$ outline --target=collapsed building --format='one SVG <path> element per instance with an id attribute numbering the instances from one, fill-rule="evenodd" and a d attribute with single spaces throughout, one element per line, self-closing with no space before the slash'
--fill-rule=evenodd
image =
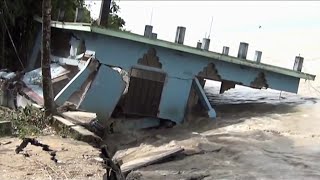
<path id="1" fill-rule="evenodd" d="M 204 38 L 202 43 L 198 43 L 196 47 L 183 45 L 185 32 L 185 27 L 177 27 L 175 43 L 156 39 L 158 35 L 152 32 L 152 27 L 146 26 L 144 36 L 131 33 L 100 28 L 83 23 L 71 23 L 52 21 L 52 41 L 51 70 L 55 104 L 59 106 L 71 106 L 75 109 L 87 111 L 96 113 L 100 122 L 105 122 L 112 117 L 116 118 L 123 117 L 127 118 L 128 122 L 139 128 L 158 126 L 162 120 L 171 122 L 175 124 L 181 124 L 196 107 L 201 107 L 207 116 L 214 119 L 216 114 L 204 91 L 205 79 L 221 81 L 220 94 L 238 85 L 259 89 L 267 88 L 289 92 L 297 93 L 300 79 L 314 80 L 315 76 L 301 72 L 303 57 L 296 57 L 293 70 L 283 68 L 261 63 L 262 52 L 257 50 L 253 61 L 247 59 L 248 43 L 240 43 L 238 57 L 229 56 L 229 47 L 224 47 L 222 53 L 210 52 L 209 47 L 210 39 Z M 43 105 L 43 97 L 41 81 L 40 56 L 41 38 L 41 31 L 38 32 L 28 63 L 27 71 L 23 75 L 7 71 L 0 71 L 0 77 L 7 83 L 11 83 L 13 88 L 19 84 L 20 91 L 4 90 L 0 100 L 0 104 L 15 107 L 23 107 L 29 104 Z M 36 18 L 40 25 L 42 19 Z"/>

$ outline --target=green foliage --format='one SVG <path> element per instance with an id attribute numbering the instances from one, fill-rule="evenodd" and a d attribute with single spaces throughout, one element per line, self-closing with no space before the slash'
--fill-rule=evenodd
<path id="1" fill-rule="evenodd" d="M 26 106 L 28 107 L 17 109 L 16 111 L 12 111 L 7 114 L 7 119 L 11 120 L 14 128 L 14 134 L 20 137 L 30 136 L 42 134 L 43 130 L 49 126 L 51 122 L 51 117 L 46 118 L 44 112 L 39 109 L 35 108 L 31 106 Z"/>
<path id="2" fill-rule="evenodd" d="M 121 17 L 116 14 L 119 12 L 120 12 L 120 8 L 116 3 L 114 0 L 112 0 L 111 4 L 109 17 L 108 20 L 108 27 L 112 29 L 116 29 L 123 30 L 124 24 L 125 26 L 125 21 Z"/>
<path id="3" fill-rule="evenodd" d="M 55 130 L 57 131 L 57 135 L 58 134 L 62 137 L 69 137 L 71 133 L 70 133 L 71 131 L 69 127 L 58 123 L 59 124 L 55 125 Z"/>
<path id="4" fill-rule="evenodd" d="M 73 22 L 75 17 L 76 9 L 77 8 L 83 8 L 85 12 L 84 13 L 84 17 L 85 21 L 83 22 L 90 22 L 91 18 L 90 17 L 90 13 L 84 6 L 84 0 L 52 0 L 52 20 L 58 20 L 58 14 L 64 12 L 64 16 L 63 21 L 68 22 Z"/>
<path id="5" fill-rule="evenodd" d="M 125 25 L 125 21 L 120 17 L 116 14 L 111 14 L 108 19 L 108 28 L 115 29 L 123 30 L 123 26 Z"/>
<path id="6" fill-rule="evenodd" d="M 116 4 L 115 0 L 112 0 L 111 3 L 109 12 L 108 23 L 107 27 L 111 29 L 117 30 L 126 31 L 123 27 L 125 26 L 125 22 L 124 19 L 117 15 L 120 11 L 120 7 Z M 92 25 L 97 25 L 97 22 L 95 21 L 93 21 Z"/>
<path id="7" fill-rule="evenodd" d="M 35 29 L 33 18 L 33 15 L 37 14 L 41 14 L 41 7 L 39 7 L 39 2 L 34 0 L 2 0 L 0 3 L 0 24 L 2 28 L 0 28 L 0 47 L 1 55 L 0 64 L 0 68 L 9 68 L 13 70 L 18 70 L 22 69 L 22 67 L 17 59 L 17 56 L 14 50 L 10 39 L 9 38 L 8 33 L 5 27 L 7 26 L 12 37 L 12 39 L 15 44 L 20 58 L 24 60 L 28 58 L 28 47 L 32 46 L 32 35 Z"/>
<path id="8" fill-rule="evenodd" d="M 19 62 L 16 54 L 13 48 L 12 43 L 5 28 L 5 24 L 7 25 L 14 43 L 17 47 L 18 55 L 23 62 L 25 67 L 33 45 L 34 38 L 40 27 L 33 19 L 34 15 L 42 16 L 42 0 L 1 0 L 0 5 L 0 69 L 5 68 L 11 69 L 12 71 L 23 70 L 23 69 Z M 90 16 L 90 12 L 84 6 L 84 0 L 51 0 L 52 6 L 52 20 L 58 20 L 59 15 L 64 14 L 63 22 L 73 22 L 75 16 L 76 8 L 83 8 L 84 12 L 83 22 L 89 23 L 93 21 Z M 123 26 L 125 25 L 125 21 L 116 14 L 121 10 L 114 0 L 113 0 L 111 6 L 111 12 L 108 21 L 109 28 L 123 30 Z"/>

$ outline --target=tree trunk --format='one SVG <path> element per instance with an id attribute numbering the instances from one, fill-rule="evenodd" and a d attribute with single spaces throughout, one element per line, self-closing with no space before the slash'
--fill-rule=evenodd
<path id="1" fill-rule="evenodd" d="M 111 0 L 102 0 L 101 5 L 100 13 L 98 23 L 101 26 L 103 26 L 107 28 L 108 24 L 108 19 L 110 11 Z"/>
<path id="2" fill-rule="evenodd" d="M 46 116 L 52 115 L 54 112 L 53 91 L 51 78 L 50 63 L 50 53 L 51 31 L 51 25 L 50 27 L 51 19 L 51 0 L 43 0 L 42 5 L 42 14 L 43 18 L 42 29 L 42 54 L 41 59 L 42 75 L 42 79 L 43 93 L 45 112 Z"/>
<path id="3" fill-rule="evenodd" d="M 6 42 L 5 44 L 6 39 L 5 41 L 6 35 L 6 30 L 4 25 L 3 24 L 2 31 L 2 53 L 1 57 L 2 55 L 1 60 L 2 58 L 1 62 L 2 62 L 0 65 L 1 68 L 9 67 L 8 66 L 6 58 L 5 50 Z"/>

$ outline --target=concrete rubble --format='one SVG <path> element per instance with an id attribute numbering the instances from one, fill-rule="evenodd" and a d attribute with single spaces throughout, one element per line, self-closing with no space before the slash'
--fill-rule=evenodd
<path id="1" fill-rule="evenodd" d="M 109 67 L 99 63 L 99 61 L 94 59 L 94 54 L 87 55 L 90 51 L 73 59 L 63 59 L 52 56 L 53 62 L 51 65 L 51 70 L 55 102 L 58 107 L 58 115 L 53 116 L 55 126 L 61 128 L 67 128 L 75 139 L 81 140 L 98 147 L 102 144 L 102 139 L 104 135 L 106 126 L 112 127 L 111 131 L 121 131 L 125 129 L 137 129 L 160 126 L 160 120 L 155 118 L 145 117 L 131 118 L 129 116 L 115 120 L 112 116 L 117 104 L 121 101 L 121 96 L 126 94 L 128 90 L 129 78 L 128 73 L 117 67 Z M 14 108 L 25 107 L 29 105 L 41 108 L 43 107 L 42 77 L 41 69 L 37 68 L 27 72 L 22 72 L 16 73 L 2 70 L 0 73 L 2 91 L 0 105 Z M 154 152 L 154 155 L 150 154 L 146 157 L 141 157 L 133 161 L 128 161 L 121 165 L 121 171 L 127 174 L 133 170 L 152 164 L 175 155 L 183 151 L 181 147 L 172 147 L 172 148 Z M 108 94 L 109 100 L 105 104 L 97 103 L 101 97 L 97 96 L 105 92 L 111 92 Z M 113 83 L 113 88 L 109 89 L 105 85 L 110 79 L 118 81 Z M 102 120 L 109 120 L 110 124 L 106 124 Z M 110 160 L 104 160 L 109 163 L 113 162 L 110 155 Z M 111 78 L 105 78 L 108 74 Z M 130 119 L 130 121 L 125 120 Z"/>
<path id="2" fill-rule="evenodd" d="M 118 113 L 117 105 L 122 102 L 122 96 L 126 94 L 128 90 L 129 80 L 129 76 L 127 72 L 118 67 L 106 66 L 95 59 L 94 52 L 90 51 L 86 52 L 73 58 L 63 58 L 52 56 L 51 72 L 53 85 L 54 99 L 61 117 L 57 118 L 60 122 L 62 117 L 69 120 L 76 125 L 83 126 L 89 129 L 94 127 L 93 131 L 102 131 L 104 127 L 117 125 L 119 127 L 111 127 L 119 130 L 124 128 L 135 129 L 158 126 L 160 123 L 160 119 L 140 118 L 133 118 L 127 125 L 121 124 L 124 120 L 123 118 L 115 123 L 111 115 Z M 37 68 L 27 72 L 12 72 L 5 70 L 0 70 L 0 85 L 1 89 L 0 98 L 0 106 L 15 108 L 24 107 L 31 105 L 40 108 L 44 105 L 43 101 L 42 78 L 41 68 Z M 108 119 L 113 123 L 105 124 Z M 106 84 L 112 84 L 112 86 L 106 86 Z M 66 125 L 69 126 L 68 122 Z"/>

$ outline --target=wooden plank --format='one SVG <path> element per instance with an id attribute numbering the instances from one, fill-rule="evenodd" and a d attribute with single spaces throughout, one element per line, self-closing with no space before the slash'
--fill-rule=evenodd
<path id="1" fill-rule="evenodd" d="M 121 170 L 123 173 L 127 173 L 133 170 L 139 169 L 139 168 L 147 166 L 163 160 L 167 158 L 171 157 L 183 151 L 185 149 L 178 147 L 174 147 L 172 148 L 168 148 L 165 150 L 159 151 L 155 151 L 155 152 L 144 157 L 137 158 L 131 161 L 125 163 L 121 165 Z"/>
<path id="2" fill-rule="evenodd" d="M 74 126 L 76 125 L 72 122 L 66 119 L 59 116 L 53 116 L 54 120 L 58 123 L 63 125 L 64 126 L 69 127 Z"/>
<path id="3" fill-rule="evenodd" d="M 66 74 L 60 76 L 53 79 L 52 78 L 52 83 L 56 83 L 63 80 L 68 79 L 68 73 L 64 73 Z"/>

